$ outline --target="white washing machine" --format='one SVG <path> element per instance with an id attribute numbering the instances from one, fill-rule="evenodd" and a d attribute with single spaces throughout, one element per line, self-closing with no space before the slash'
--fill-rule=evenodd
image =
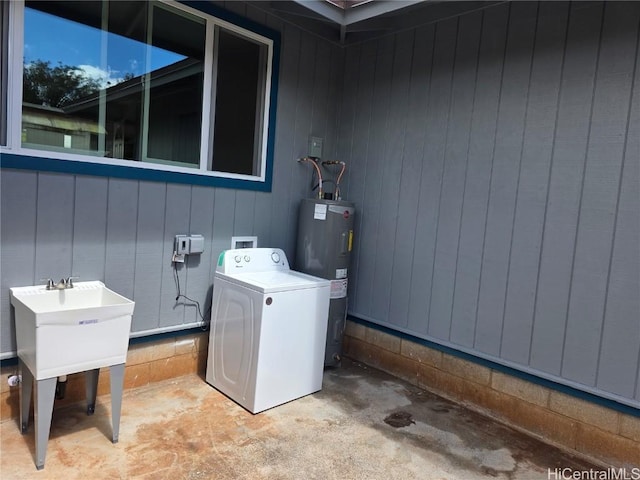
<path id="1" fill-rule="evenodd" d="M 206 378 L 207 382 L 251 412 L 256 413 L 321 390 L 322 383 L 330 288 L 330 281 L 291 270 L 285 254 L 281 249 L 271 248 L 226 250 L 219 256 L 214 281 Z"/>

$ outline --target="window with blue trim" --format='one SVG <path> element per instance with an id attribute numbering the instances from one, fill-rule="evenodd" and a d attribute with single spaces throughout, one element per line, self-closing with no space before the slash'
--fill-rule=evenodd
<path id="1" fill-rule="evenodd" d="M 9 75 L 8 101 L 7 146 L 2 150 L 16 153 L 10 166 L 20 166 L 20 158 L 46 170 L 47 159 L 56 160 L 54 169 L 60 170 L 60 160 L 85 164 L 78 172 L 133 173 L 134 177 L 145 178 L 144 172 L 164 172 L 161 176 L 151 174 L 150 178 L 216 185 L 222 180 L 241 188 L 270 189 L 270 161 L 272 156 L 275 100 L 274 58 L 277 48 L 276 39 L 176 2 L 160 1 L 28 1 L 13 4 L 11 41 L 17 48 L 8 49 L 3 41 L 3 53 L 22 52 L 2 63 L 17 66 L 18 74 Z M 68 163 L 62 170 L 73 171 Z"/>
<path id="2" fill-rule="evenodd" d="M 0 146 L 6 146 L 7 124 L 7 98 L 8 90 L 7 86 L 8 80 L 8 48 L 9 2 L 0 2 Z"/>

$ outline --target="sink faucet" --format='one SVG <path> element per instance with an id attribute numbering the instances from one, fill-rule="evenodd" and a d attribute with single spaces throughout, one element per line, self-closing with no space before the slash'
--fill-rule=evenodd
<path id="1" fill-rule="evenodd" d="M 64 289 L 73 288 L 73 279 L 78 278 L 75 277 L 70 276 L 66 278 L 62 278 L 57 284 L 50 278 L 44 279 L 40 279 L 46 282 L 46 290 L 60 290 Z"/>

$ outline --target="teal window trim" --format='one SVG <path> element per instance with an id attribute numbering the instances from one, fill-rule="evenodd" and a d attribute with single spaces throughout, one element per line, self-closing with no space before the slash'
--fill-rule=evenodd
<path id="1" fill-rule="evenodd" d="M 179 172 L 134 166 L 115 165 L 77 160 L 56 159 L 45 156 L 33 156 L 20 153 L 14 153 L 8 150 L 0 151 L 0 168 L 27 170 L 120 178 L 126 179 L 186 184 L 256 191 L 270 192 L 272 187 L 275 140 L 275 134 L 281 42 L 280 33 L 267 27 L 204 1 L 181 1 L 180 3 L 268 38 L 273 41 L 273 49 L 267 136 L 265 177 L 263 181 L 217 176 L 211 172 L 206 173 L 192 172 Z"/>
<path id="2" fill-rule="evenodd" d="M 78 160 L 69 160 L 30 156 L 20 154 L 1 152 L 0 157 L 0 169 L 13 169 L 107 177 L 137 180 L 185 184 L 267 192 L 271 191 L 272 177 L 272 162 L 267 157 L 267 170 L 264 182 L 221 177 L 194 173 L 175 172 L 163 170 L 150 169 L 142 167 L 100 164 Z"/>

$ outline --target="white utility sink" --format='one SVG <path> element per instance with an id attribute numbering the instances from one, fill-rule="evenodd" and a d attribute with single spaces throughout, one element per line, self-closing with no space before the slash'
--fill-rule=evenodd
<path id="1" fill-rule="evenodd" d="M 20 371 L 22 375 L 20 386 L 20 413 L 22 434 L 27 432 L 32 393 L 35 400 L 34 412 L 36 445 L 35 454 L 35 464 L 38 469 L 44 468 L 46 449 L 50 429 L 57 377 L 84 371 L 86 376 L 87 414 L 94 414 L 100 368 L 110 367 L 112 418 L 112 442 L 118 442 L 124 373 L 134 302 L 110 290 L 101 281 L 77 282 L 73 287 L 48 290 L 46 286 L 10 287 L 11 301 L 15 311 L 16 336 Z"/>
<path id="2" fill-rule="evenodd" d="M 11 288 L 11 303 L 15 309 L 16 338 L 19 358 L 24 362 L 34 376 L 38 380 L 125 363 L 126 359 L 134 302 L 110 290 L 101 281 L 75 282 L 73 288 L 47 290 L 44 285 Z"/>

